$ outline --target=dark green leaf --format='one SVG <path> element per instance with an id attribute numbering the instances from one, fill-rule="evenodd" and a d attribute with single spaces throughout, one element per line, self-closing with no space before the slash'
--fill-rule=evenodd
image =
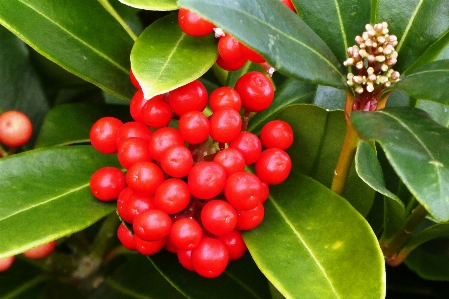
<path id="1" fill-rule="evenodd" d="M 313 99 L 313 104 L 317 105 L 326 109 L 333 110 L 343 110 L 345 105 L 346 97 L 345 91 L 341 90 L 328 86 L 318 86 L 314 100 Z"/>
<path id="2" fill-rule="evenodd" d="M 72 104 L 63 104 L 57 106 L 49 112 L 45 119 L 39 136 L 36 143 L 36 148 L 58 145 L 65 145 L 85 142 L 89 142 L 89 133 L 92 126 L 99 118 L 107 116 L 114 116 L 124 121 L 130 119 L 129 110 L 129 106 L 117 105 L 96 104 L 84 103 L 76 103 Z"/>
<path id="3" fill-rule="evenodd" d="M 256 228 L 244 234 L 245 241 L 254 259 L 262 271 L 278 290 L 287 298 L 385 298 L 384 261 L 375 236 L 366 220 L 341 197 L 312 179 L 292 172 L 286 182 L 280 185 L 270 187 L 270 198 L 265 204 L 265 217 L 263 222 Z"/>
<path id="4" fill-rule="evenodd" d="M 62 237 L 86 228 L 104 216 L 115 210 L 115 205 L 103 203 L 97 200 L 92 196 L 89 186 L 90 177 L 99 168 L 105 166 L 119 166 L 115 155 L 104 155 L 97 152 L 90 146 L 74 146 L 70 147 L 59 147 L 30 151 L 0 159 L 0 224 L 0 257 L 14 255 L 33 247 Z"/>
<path id="5" fill-rule="evenodd" d="M 8 271 L 0 275 L 0 298 L 4 299 L 8 298 L 21 299 L 37 299 L 42 297 L 45 287 L 45 285 L 49 278 L 44 275 L 40 275 L 39 269 L 31 265 L 18 257 L 16 257 L 12 266 Z"/>
<path id="6" fill-rule="evenodd" d="M 71 72 L 121 98 L 128 99 L 132 96 L 133 88 L 129 79 L 129 54 L 133 44 L 133 40 L 113 17 L 96 1 L 80 0 L 75 2 L 66 0 L 50 0 L 46 1 L 32 0 L 21 1 L 17 0 L 0 0 L 0 23 L 17 35 L 33 48 L 44 56 Z"/>
<path id="7" fill-rule="evenodd" d="M 122 3 L 133 7 L 147 10 L 164 11 L 175 10 L 179 8 L 179 7 L 176 0 L 118 0 Z"/>
<path id="8" fill-rule="evenodd" d="M 248 253 L 241 259 L 229 263 L 224 273 L 217 278 L 211 279 L 202 278 L 198 274 L 185 270 L 178 262 L 176 255 L 164 251 L 149 257 L 150 260 L 166 279 L 181 293 L 187 298 L 196 299 L 207 299 L 211 298 L 218 299 L 224 299 L 235 298 L 244 299 L 249 298 L 267 299 L 271 298 L 269 292 L 267 280 L 258 269 Z"/>
<path id="9" fill-rule="evenodd" d="M 442 223 L 440 224 L 435 224 L 428 227 L 420 231 L 412 236 L 405 246 L 403 250 L 409 252 L 413 250 L 422 244 L 431 240 L 443 237 L 449 237 L 449 223 Z"/>
<path id="10" fill-rule="evenodd" d="M 215 62 L 218 55 L 216 41 L 213 35 L 200 38 L 193 37 L 183 33 L 178 24 L 177 18 L 177 14 L 172 14 L 154 22 L 144 30 L 137 40 L 131 52 L 131 63 L 133 72 L 140 84 L 146 98 L 150 98 L 155 95 L 170 91 L 177 87 L 184 85 L 198 78 L 206 72 Z"/>
<path id="11" fill-rule="evenodd" d="M 430 114 L 431 117 L 436 121 L 442 125 L 446 127 L 449 127 L 449 106 L 441 104 L 436 102 L 424 100 L 418 100 L 417 103 L 416 107 L 425 111 Z"/>
<path id="12" fill-rule="evenodd" d="M 413 71 L 396 83 L 391 86 L 388 90 L 400 89 L 415 98 L 435 101 L 449 106 L 449 90 L 447 87 L 449 84 L 449 60 L 439 60 L 425 65 Z"/>
<path id="13" fill-rule="evenodd" d="M 346 89 L 346 81 L 340 62 L 329 48 L 307 24 L 280 2 L 260 0 L 248 1 L 239 1 L 227 0 L 218 2 L 214 0 L 178 0 L 179 5 L 192 10 L 210 20 L 216 25 L 257 51 L 264 56 L 271 65 L 283 75 L 317 84 L 328 85 L 343 89 Z"/>
<path id="14" fill-rule="evenodd" d="M 432 120 L 427 113 L 419 109 L 408 107 L 391 107 L 375 112 L 366 112 L 358 111 L 351 113 L 351 120 L 358 134 L 364 139 L 377 141 L 383 148 L 389 161 L 402 181 L 416 198 L 438 222 L 449 221 L 449 130 Z"/>
<path id="15" fill-rule="evenodd" d="M 315 33 L 319 35 L 323 40 L 333 51 L 338 60 L 342 62 L 347 59 L 346 49 L 355 44 L 354 37 L 362 34 L 365 25 L 369 22 L 371 11 L 371 2 L 364 0 L 336 0 L 322 0 L 318 1 L 300 0 L 292 0 L 299 15 Z"/>
<path id="16" fill-rule="evenodd" d="M 398 0 L 394 1 L 388 0 L 378 0 L 377 22 L 381 22 L 386 21 L 389 25 L 390 34 L 398 36 L 398 43 L 396 50 L 398 53 L 398 63 L 393 67 L 397 70 L 405 73 L 419 58 L 424 57 L 420 62 L 421 65 L 430 61 L 438 54 L 449 40 L 443 36 L 448 34 L 449 22 L 449 0 L 436 0 L 432 1 L 418 0 Z M 445 42 L 440 42 L 445 38 Z"/>

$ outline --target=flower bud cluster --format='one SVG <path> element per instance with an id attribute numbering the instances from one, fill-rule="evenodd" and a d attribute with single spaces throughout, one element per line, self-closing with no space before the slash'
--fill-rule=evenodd
<path id="1" fill-rule="evenodd" d="M 347 84 L 352 87 L 357 94 L 361 94 L 365 92 L 372 93 L 388 87 L 394 82 L 399 81 L 400 76 L 399 72 L 395 71 L 391 68 L 397 61 L 398 54 L 395 50 L 395 47 L 398 43 L 396 35 L 389 35 L 388 24 L 384 22 L 373 25 L 368 23 L 365 27 L 366 31 L 360 36 L 356 36 L 355 41 L 359 44 L 348 48 L 347 53 L 349 57 L 344 63 L 345 66 L 354 66 L 356 74 L 352 73 L 348 73 L 347 78 Z"/>

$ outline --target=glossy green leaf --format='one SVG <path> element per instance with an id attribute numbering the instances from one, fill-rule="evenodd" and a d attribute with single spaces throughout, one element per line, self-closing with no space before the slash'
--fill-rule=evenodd
<path id="1" fill-rule="evenodd" d="M 176 255 L 164 251 L 149 257 L 150 260 L 166 279 L 181 293 L 186 297 L 192 299 L 207 299 L 211 298 L 218 299 L 227 299 L 231 298 L 248 299 L 271 299 L 270 295 L 267 280 L 258 269 L 249 255 L 247 254 L 237 261 L 229 262 L 224 273 L 218 277 L 213 279 L 209 279 L 203 278 L 194 272 L 190 272 L 183 268 L 178 261 Z"/>
<path id="2" fill-rule="evenodd" d="M 115 210 L 115 205 L 100 202 L 92 196 L 89 186 L 90 177 L 99 168 L 105 166 L 119 166 L 115 155 L 104 155 L 97 152 L 90 146 L 73 146 L 71 147 L 59 147 L 30 151 L 0 159 L 0 224 L 0 239 L 4 241 L 0 242 L 0 258 L 20 253 L 30 248 L 62 237 L 86 228 L 104 216 Z"/>
<path id="3" fill-rule="evenodd" d="M 201 38 L 193 37 L 186 34 L 180 29 L 177 19 L 177 14 L 172 14 L 154 22 L 144 30 L 135 43 L 131 53 L 131 63 L 133 72 L 140 84 L 146 98 L 150 98 L 155 95 L 170 91 L 177 87 L 184 85 L 196 79 L 205 73 L 215 62 L 218 55 L 215 37 L 211 35 Z"/>
<path id="4" fill-rule="evenodd" d="M 311 178 L 292 172 L 286 182 L 280 185 L 270 187 L 270 198 L 265 204 L 265 217 L 263 222 L 256 228 L 244 234 L 245 241 L 254 259 L 262 271 L 274 286 L 287 298 L 385 298 L 385 270 L 384 261 L 375 236 L 366 220 L 341 197 Z"/>
<path id="5" fill-rule="evenodd" d="M 76 75 L 123 99 L 129 99 L 133 93 L 133 88 L 129 79 L 129 54 L 133 44 L 133 40 L 120 25 L 97 1 L 81 0 L 75 2 L 66 0 L 50 0 L 46 1 L 32 0 L 0 0 L 0 23 L 22 39 L 29 45 L 44 56 Z"/>
<path id="6" fill-rule="evenodd" d="M 400 89 L 415 98 L 435 101 L 449 106 L 449 89 L 447 87 L 449 83 L 449 59 L 447 60 L 441 60 L 429 63 L 413 71 L 396 83 L 391 86 L 388 90 Z"/>
<path id="7" fill-rule="evenodd" d="M 358 111 L 351 113 L 351 120 L 358 134 L 364 139 L 377 141 L 383 148 L 390 163 L 409 190 L 437 221 L 444 222 L 449 220 L 449 163 L 449 129 L 440 125 L 431 119 L 428 114 L 421 110 L 409 107 L 391 107 L 375 112 L 364 112 Z"/>
<path id="8" fill-rule="evenodd" d="M 343 89 L 346 89 L 346 81 L 340 62 L 317 34 L 300 18 L 278 1 L 267 1 L 263 0 L 243 1 L 226 0 L 222 1 L 208 0 L 178 0 L 179 5 L 192 10 L 209 20 L 213 21 L 215 25 L 221 28 L 263 55 L 272 66 L 283 75 L 317 84 L 328 85 Z"/>
<path id="9" fill-rule="evenodd" d="M 371 5 L 370 1 L 362 0 L 351 0 L 347 1 L 339 0 L 322 0 L 318 1 L 300 0 L 293 0 L 294 5 L 299 15 L 308 25 L 316 33 L 320 36 L 323 40 L 333 51 L 338 60 L 342 62 L 347 59 L 346 49 L 355 44 L 354 37 L 362 34 L 364 26 L 369 22 L 371 11 Z"/>
<path id="10" fill-rule="evenodd" d="M 342 148 L 346 130 L 346 125 L 343 111 L 328 111 L 318 106 L 303 104 L 296 104 L 284 108 L 276 117 L 287 122 L 292 126 L 294 133 L 294 143 L 287 151 L 291 157 L 294 169 L 300 173 L 311 177 L 326 186 L 330 188 L 333 178 L 335 168 Z M 357 174 L 353 162 L 343 195 L 362 215 L 366 216 L 372 205 L 375 193 L 372 189 L 361 180 Z"/>
<path id="11" fill-rule="evenodd" d="M 442 125 L 446 127 L 449 127 L 449 106 L 445 105 L 432 101 L 422 100 L 418 100 L 416 106 L 416 107 L 425 111 L 436 121 Z"/>
<path id="12" fill-rule="evenodd" d="M 433 53 L 438 53 L 446 44 L 438 42 L 448 33 L 449 23 L 449 15 L 448 10 L 449 0 L 435 0 L 431 1 L 419 0 L 398 0 L 394 1 L 388 0 L 378 0 L 377 22 L 381 22 L 386 21 L 389 25 L 389 34 L 395 34 L 398 38 L 398 44 L 395 49 L 398 53 L 398 63 L 393 67 L 402 73 L 406 72 L 415 62 L 424 55 L 426 58 L 420 61 L 421 64 L 426 63 L 434 58 Z M 431 52 L 426 52 L 431 46 L 434 46 Z M 446 37 L 446 43 L 449 41 Z"/>
<path id="13" fill-rule="evenodd" d="M 437 223 L 426 228 L 413 235 L 410 239 L 405 246 L 403 250 L 409 252 L 413 250 L 422 244 L 431 240 L 443 237 L 449 237 L 449 223 L 443 223 L 439 224 Z"/>
<path id="14" fill-rule="evenodd" d="M 137 8 L 148 10 L 163 11 L 177 10 L 179 7 L 176 0 L 119 0 L 121 3 Z"/>
<path id="15" fill-rule="evenodd" d="M 36 148 L 58 145 L 65 145 L 86 142 L 90 142 L 89 137 L 89 133 L 92 126 L 100 117 L 111 116 L 116 117 L 124 121 L 132 120 L 129 113 L 129 106 L 83 103 L 75 103 L 73 104 L 66 104 L 58 105 L 47 114 L 36 143 Z"/>
<path id="16" fill-rule="evenodd" d="M 346 97 L 345 91 L 328 86 L 318 86 L 315 97 L 313 101 L 313 104 L 317 105 L 323 108 L 330 110 L 343 110 L 345 105 Z"/>

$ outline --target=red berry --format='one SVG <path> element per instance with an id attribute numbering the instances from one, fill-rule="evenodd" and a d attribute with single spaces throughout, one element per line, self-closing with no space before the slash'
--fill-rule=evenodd
<path id="1" fill-rule="evenodd" d="M 155 209 L 156 207 L 153 196 L 149 195 L 142 195 L 132 192 L 131 188 L 127 188 L 120 194 L 117 203 L 117 211 L 119 215 L 122 220 L 128 223 L 133 223 L 136 217 L 146 211 L 151 209 Z M 126 193 L 123 197 L 122 195 L 127 189 L 131 190 L 131 194 L 126 197 Z"/>
<path id="2" fill-rule="evenodd" d="M 220 87 L 214 90 L 211 94 L 209 99 L 209 103 L 210 107 L 213 112 L 223 108 L 229 108 L 234 110 L 239 111 L 241 107 L 241 101 L 240 96 L 234 89 L 230 87 L 224 86 L 225 87 Z"/>
<path id="3" fill-rule="evenodd" d="M 125 174 L 119 169 L 114 167 L 104 167 L 97 170 L 92 176 L 90 180 L 90 188 L 93 195 L 98 199 L 102 201 L 108 201 L 115 200 L 126 186 Z"/>
<path id="4" fill-rule="evenodd" d="M 170 232 L 172 225 L 171 219 L 168 214 L 158 209 L 151 209 L 144 212 L 136 217 L 133 223 L 133 230 L 135 235 L 143 240 L 148 241 L 153 241 L 162 239 L 166 237 Z"/>
<path id="5" fill-rule="evenodd" d="M 228 34 L 227 34 L 221 37 L 220 37 L 217 48 L 218 48 L 218 52 L 219 54 L 224 60 L 232 62 L 236 62 L 246 58 L 243 54 L 240 49 L 240 45 L 239 41 L 230 35 Z"/>
<path id="6" fill-rule="evenodd" d="M 262 189 L 261 193 L 262 197 L 262 203 L 263 203 L 268 199 L 269 195 L 269 187 L 267 183 L 263 182 L 261 182 L 262 184 Z"/>
<path id="7" fill-rule="evenodd" d="M 207 237 L 202 239 L 198 246 L 193 250 L 191 256 L 193 265 L 196 272 L 201 276 L 208 278 L 214 278 L 218 276 L 223 273 L 228 263 L 229 255 L 225 245 L 220 241 L 216 239 Z"/>
<path id="8" fill-rule="evenodd" d="M 238 79 L 235 85 L 235 89 L 239 94 L 241 98 L 242 102 L 242 107 L 248 111 L 255 112 L 259 112 L 264 110 L 268 108 L 271 104 L 274 98 L 274 87 L 271 81 L 263 74 L 259 72 L 253 71 L 245 74 Z"/>
<path id="9" fill-rule="evenodd" d="M 225 186 L 226 180 L 226 174 L 223 168 L 218 164 L 214 162 L 210 162 L 202 161 L 193 166 L 188 176 L 188 185 L 192 195 L 200 199 L 210 199 L 220 194 Z"/>
<path id="10" fill-rule="evenodd" d="M 125 248 L 132 251 L 136 250 L 135 243 L 134 245 L 134 240 L 132 232 L 122 223 L 121 223 L 117 231 L 117 236 L 119 240 Z"/>
<path id="11" fill-rule="evenodd" d="M 237 213 L 233 207 L 228 203 L 222 200 L 211 200 L 206 203 L 201 211 L 201 222 L 205 229 L 216 236 L 220 236 L 226 234 L 230 232 L 235 228 L 237 221 Z"/>
<path id="12" fill-rule="evenodd" d="M 292 165 L 291 160 L 288 154 L 284 151 L 280 149 L 275 148 L 271 148 L 262 152 L 262 153 L 259 159 L 255 164 L 255 168 L 256 174 L 260 179 L 262 181 L 272 185 L 279 184 L 283 182 L 288 176 L 290 172 Z"/>
<path id="13" fill-rule="evenodd" d="M 249 210 L 255 207 L 261 203 L 262 199 L 262 186 L 261 182 L 257 176 L 251 173 L 247 172 L 237 172 L 228 177 L 224 191 L 225 196 L 228 201 L 235 209 L 240 210 Z"/>
<path id="14" fill-rule="evenodd" d="M 0 261 L 0 272 L 3 272 L 9 269 L 12 265 L 15 259 L 15 256 L 11 256 L 9 257 L 1 258 Z"/>
<path id="15" fill-rule="evenodd" d="M 48 256 L 52 253 L 55 248 L 57 244 L 56 241 L 52 241 L 45 244 L 36 247 L 26 251 L 22 254 L 26 257 L 32 259 L 39 259 L 44 258 Z"/>
<path id="16" fill-rule="evenodd" d="M 246 244 L 245 244 L 242 236 L 239 230 L 234 230 L 230 232 L 217 238 L 219 240 L 225 245 L 228 251 L 229 255 L 229 260 L 232 261 L 240 259 L 246 253 L 247 249 Z"/>
<path id="17" fill-rule="evenodd" d="M 152 132 L 151 131 L 145 124 L 138 122 L 127 122 L 120 127 L 117 132 L 116 139 L 117 149 L 120 147 L 121 143 L 125 141 L 128 138 L 141 138 L 147 140 L 152 136 Z"/>
<path id="18" fill-rule="evenodd" d="M 178 14 L 178 22 L 180 27 L 183 32 L 191 36 L 199 37 L 207 35 L 213 32 L 214 25 L 211 23 L 205 20 L 192 11 L 180 7 Z"/>
<path id="19" fill-rule="evenodd" d="M 165 242 L 165 238 L 153 241 L 147 241 L 142 239 L 135 235 L 133 237 L 136 250 L 140 253 L 144 255 L 152 255 L 157 253 L 164 248 Z"/>
<path id="20" fill-rule="evenodd" d="M 0 114 L 0 142 L 9 147 L 19 147 L 27 143 L 30 138 L 32 134 L 32 124 L 29 118 L 23 113 L 19 111 L 11 110 Z"/>
<path id="21" fill-rule="evenodd" d="M 176 178 L 172 178 L 165 181 L 157 188 L 154 196 L 154 200 L 156 207 L 166 213 L 171 214 L 175 214 L 180 212 L 186 208 L 190 201 L 190 191 L 187 184 L 183 181 Z"/>
<path id="22" fill-rule="evenodd" d="M 90 133 L 90 140 L 93 147 L 98 151 L 105 154 L 111 154 L 117 152 L 117 145 L 116 143 L 117 133 L 119 129 L 123 124 L 123 122 L 116 118 L 112 117 L 103 117 L 96 121 L 91 128 Z"/>
<path id="23" fill-rule="evenodd" d="M 256 162 L 259 158 L 262 151 L 262 147 L 260 139 L 252 133 L 248 132 L 240 132 L 238 136 L 233 140 L 229 143 L 229 148 L 233 148 L 239 150 L 243 154 L 246 165 L 250 165 Z"/>
<path id="24" fill-rule="evenodd" d="M 263 63 L 265 62 L 265 58 L 258 53 L 256 51 L 241 43 L 240 44 L 240 49 L 244 57 L 249 60 L 255 63 Z"/>
<path id="25" fill-rule="evenodd" d="M 168 251 L 168 252 L 175 253 L 175 255 L 178 251 L 179 250 L 177 246 L 173 244 L 172 239 L 171 241 L 170 237 L 167 237 L 165 241 L 164 249 Z"/>
<path id="26" fill-rule="evenodd" d="M 118 149 L 117 156 L 120 163 L 125 169 L 129 169 L 132 165 L 138 162 L 146 161 L 150 162 L 152 160 L 148 144 L 148 140 L 140 138 L 132 137 L 133 138 L 128 138 L 123 141 L 120 145 Z"/>
<path id="27" fill-rule="evenodd" d="M 168 125 L 172 119 L 173 113 L 172 115 L 172 110 L 169 104 L 165 100 L 160 97 L 154 97 L 146 102 L 142 109 L 142 115 L 145 122 L 148 126 L 155 128 L 159 128 L 164 127 Z"/>
<path id="28" fill-rule="evenodd" d="M 195 271 L 192 261 L 192 256 L 191 258 L 192 251 L 190 250 L 178 250 L 177 253 L 178 260 L 182 266 L 186 269 L 190 271 Z"/>
<path id="29" fill-rule="evenodd" d="M 203 84 L 199 80 L 195 80 L 185 85 L 180 87 L 179 87 L 169 92 L 168 96 L 168 100 L 171 107 L 175 113 L 179 116 L 191 111 L 203 111 L 207 104 L 208 100 L 208 96 L 207 91 Z"/>
<path id="30" fill-rule="evenodd" d="M 247 59 L 243 59 L 238 61 L 229 61 L 225 60 L 219 55 L 217 58 L 216 63 L 219 67 L 225 70 L 230 71 L 235 71 L 241 68 L 246 64 L 248 60 Z"/>
<path id="31" fill-rule="evenodd" d="M 291 0 L 279 0 L 291 10 L 296 13 L 296 10 Z"/>
<path id="32" fill-rule="evenodd" d="M 211 130 L 210 128 L 210 134 L 213 139 L 218 142 L 224 143 L 232 141 L 239 133 L 241 131 L 242 121 L 240 114 L 236 110 L 227 108 L 225 109 L 221 109 L 217 111 L 211 116 L 210 121 Z"/>
<path id="33" fill-rule="evenodd" d="M 181 250 L 192 250 L 198 245 L 202 238 L 203 232 L 201 227 L 198 222 L 192 219 L 188 218 L 182 218 L 173 223 L 173 225 L 169 237 L 172 240 L 173 244 Z"/>
<path id="34" fill-rule="evenodd" d="M 141 112 L 143 107 L 147 101 L 144 97 L 143 91 L 139 89 L 133 96 L 130 103 L 130 114 L 134 121 L 144 123 L 145 121 L 143 117 Z"/>
<path id="35" fill-rule="evenodd" d="M 204 141 L 208 138 L 210 130 L 210 124 L 208 119 L 202 112 L 196 111 L 191 111 L 182 115 L 179 120 L 178 124 L 178 128 L 181 135 L 183 139 L 187 142 L 191 144 L 198 144 Z"/>
<path id="36" fill-rule="evenodd" d="M 160 163 L 163 170 L 166 174 L 172 177 L 179 178 L 184 177 L 188 175 L 193 165 L 193 158 L 191 153 L 185 146 L 181 145 L 177 145 L 167 148 L 162 156 Z"/>
<path id="37" fill-rule="evenodd" d="M 179 131 L 173 128 L 169 127 L 164 127 L 155 131 L 149 141 L 149 146 L 150 152 L 154 160 L 160 162 L 165 151 L 169 148 L 173 146 L 184 146 L 184 141 Z"/>
<path id="38" fill-rule="evenodd" d="M 293 130 L 290 125 L 286 122 L 279 120 L 275 120 L 269 122 L 264 125 L 260 133 L 260 138 L 262 145 L 266 148 L 278 148 L 284 150 L 288 149 L 293 143 L 294 136 L 293 134 Z"/>
<path id="39" fill-rule="evenodd" d="M 244 171 L 246 165 L 244 156 L 239 150 L 232 148 L 226 148 L 217 153 L 213 160 L 215 162 L 222 166 L 226 173 L 227 177 L 236 172 Z"/>
<path id="40" fill-rule="evenodd" d="M 153 195 L 157 188 L 164 180 L 164 174 L 162 170 L 155 164 L 151 162 L 138 162 L 129 168 L 126 177 L 126 182 L 129 187 L 135 192 L 142 195 Z"/>
<path id="41" fill-rule="evenodd" d="M 262 221 L 264 217 L 264 207 L 262 203 L 261 203 L 254 208 L 250 210 L 242 211 L 237 211 L 238 217 L 237 215 L 237 220 L 236 229 L 241 230 L 250 230 L 258 226 Z"/>
<path id="42" fill-rule="evenodd" d="M 141 88 L 139 83 L 134 75 L 133 71 L 131 69 L 129 73 L 130 79 L 130 80 L 133 85 L 136 89 L 140 90 Z"/>

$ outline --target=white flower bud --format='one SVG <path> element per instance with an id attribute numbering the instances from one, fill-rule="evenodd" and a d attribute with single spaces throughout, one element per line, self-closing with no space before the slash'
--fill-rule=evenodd
<path id="1" fill-rule="evenodd" d="M 352 66 L 354 63 L 354 59 L 352 58 L 348 58 L 347 60 L 342 63 L 346 66 Z"/>
<path id="2" fill-rule="evenodd" d="M 375 74 L 371 74 L 368 76 L 368 80 L 372 82 L 376 82 L 377 80 L 377 76 Z"/>
<path id="3" fill-rule="evenodd" d="M 372 67 L 368 67 L 367 70 L 367 74 L 370 75 L 374 73 L 374 68 Z"/>
<path id="4" fill-rule="evenodd" d="M 371 93 L 372 92 L 374 91 L 374 87 L 372 83 L 370 81 L 368 84 L 367 82 L 366 90 Z"/>
<path id="5" fill-rule="evenodd" d="M 224 36 L 225 36 L 225 35 L 224 31 L 220 28 L 213 28 L 213 29 L 215 33 L 215 37 L 218 38 Z"/>
<path id="6" fill-rule="evenodd" d="M 359 94 L 363 93 L 364 90 L 363 87 L 360 86 L 356 88 L 355 91 L 355 92 Z"/>
<path id="7" fill-rule="evenodd" d="M 375 59 L 377 62 L 384 62 L 386 58 L 384 55 L 378 55 L 380 56 L 376 56 Z"/>
<path id="8" fill-rule="evenodd" d="M 363 61 L 358 61 L 360 62 L 357 62 L 355 66 L 356 66 L 357 69 L 361 69 L 365 66 L 364 65 Z"/>
<path id="9" fill-rule="evenodd" d="M 381 69 L 384 73 L 385 72 L 388 70 L 389 66 L 386 64 L 382 64 Z"/>
<path id="10" fill-rule="evenodd" d="M 353 78 L 353 82 L 357 84 L 362 84 L 363 82 L 363 77 L 361 76 L 354 76 Z"/>

